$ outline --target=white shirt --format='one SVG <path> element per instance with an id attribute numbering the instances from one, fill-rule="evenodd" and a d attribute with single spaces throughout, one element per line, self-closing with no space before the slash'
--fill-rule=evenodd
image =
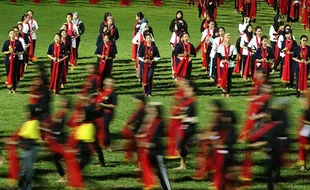
<path id="1" fill-rule="evenodd" d="M 138 45 L 143 41 L 140 41 L 140 38 L 144 40 L 145 40 L 143 34 L 139 31 L 138 31 L 132 40 L 133 45 L 134 44 L 138 44 Z M 152 33 L 151 35 L 153 43 L 154 42 L 155 42 Z"/>
<path id="2" fill-rule="evenodd" d="M 254 36 L 249 43 L 248 46 L 250 48 L 253 50 L 257 50 L 259 47 L 260 46 L 256 43 L 259 42 L 261 47 L 261 38 L 258 36 Z"/>
<path id="3" fill-rule="evenodd" d="M 276 36 L 273 34 L 277 33 L 275 30 L 274 26 L 272 24 L 269 31 L 269 37 L 270 41 L 275 42 L 277 41 Z"/>
<path id="4" fill-rule="evenodd" d="M 241 35 L 245 32 L 244 31 L 249 23 L 242 23 L 244 24 L 239 24 L 238 29 L 238 30 Z"/>
<path id="5" fill-rule="evenodd" d="M 224 58 L 225 56 L 225 48 L 224 44 L 220 44 L 222 45 L 219 45 L 217 53 L 220 53 Z M 230 47 L 229 56 L 236 55 L 237 55 L 237 50 L 234 45 L 230 45 Z M 234 61 L 230 61 L 228 65 L 229 69 L 230 68 L 234 67 Z M 223 62 L 222 64 L 222 60 L 220 63 L 220 67 L 224 67 Z"/>
<path id="6" fill-rule="evenodd" d="M 77 25 L 72 22 L 71 21 L 72 25 L 72 33 L 78 35 L 79 34 Z M 72 48 L 76 48 L 76 39 L 72 39 Z M 68 25 L 68 30 L 71 29 L 70 26 L 71 28 L 71 24 L 69 24 L 65 23 Z"/>
<path id="7" fill-rule="evenodd" d="M 240 47 L 242 48 L 243 48 L 243 49 L 242 54 L 243 55 L 248 55 L 248 51 L 247 46 L 245 46 L 245 43 L 249 43 L 248 39 L 246 34 L 244 34 L 241 36 Z M 245 47 L 244 49 L 243 47 Z"/>
<path id="8" fill-rule="evenodd" d="M 217 53 L 219 45 L 220 45 L 220 38 L 223 43 L 223 37 L 218 37 L 214 39 L 213 42 L 212 48 L 210 53 L 210 57 L 213 58 L 214 58 L 216 53 Z"/>
<path id="9" fill-rule="evenodd" d="M 31 27 L 30 29 L 27 23 L 22 23 L 23 27 L 23 31 L 22 32 L 26 34 L 29 34 L 31 30 Z"/>
<path id="10" fill-rule="evenodd" d="M 211 40 L 213 35 L 214 35 L 214 29 L 205 29 L 203 33 L 202 32 L 202 36 L 201 41 L 203 41 L 208 34 L 208 32 L 210 36 L 211 37 L 207 38 Z M 209 40 L 207 41 L 206 39 L 206 43 L 211 42 Z"/>
<path id="11" fill-rule="evenodd" d="M 32 31 L 37 30 L 39 28 L 37 23 L 36 20 L 32 19 L 29 21 L 29 23 L 31 27 Z M 32 37 L 32 39 L 36 39 L 36 34 L 37 33 L 33 32 Z"/>
<path id="12" fill-rule="evenodd" d="M 18 39 L 21 43 L 23 48 L 24 51 L 26 47 L 25 42 L 23 38 L 19 37 Z M 19 60 L 23 60 L 23 54 L 20 54 L 19 56 L 18 54 Z"/>
<path id="13" fill-rule="evenodd" d="M 177 43 L 179 43 L 181 41 L 180 37 L 176 35 L 176 32 L 173 32 L 171 37 L 170 42 L 173 46 Z"/>

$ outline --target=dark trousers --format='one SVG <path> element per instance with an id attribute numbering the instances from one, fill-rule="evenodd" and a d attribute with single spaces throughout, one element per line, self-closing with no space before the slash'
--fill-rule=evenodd
<path id="1" fill-rule="evenodd" d="M 97 139 L 96 140 L 94 143 L 94 149 L 98 156 L 99 160 L 101 166 L 105 166 L 105 161 L 103 153 L 101 148 Z"/>
<path id="2" fill-rule="evenodd" d="M 186 147 L 189 141 L 194 134 L 194 132 L 191 132 L 193 131 L 187 129 L 185 132 L 183 139 L 180 140 L 178 148 L 180 153 L 181 157 L 185 160 L 188 153 L 188 151 L 187 147 Z"/>
<path id="3" fill-rule="evenodd" d="M 104 124 L 105 140 L 104 145 L 106 146 L 110 146 L 111 144 L 111 136 L 109 128 L 110 123 L 113 117 L 113 114 L 104 114 Z"/>
<path id="4" fill-rule="evenodd" d="M 81 40 L 79 36 L 77 39 L 76 37 L 76 59 L 78 59 L 78 53 L 80 42 Z"/>
<path id="5" fill-rule="evenodd" d="M 58 174 L 62 177 L 64 177 L 65 173 L 63 168 L 60 162 L 60 161 L 63 157 L 64 156 L 58 153 L 55 153 L 54 156 L 53 161 L 54 159 L 54 163 L 56 167 Z"/>
<path id="6" fill-rule="evenodd" d="M 274 183 L 277 182 L 278 182 L 280 175 L 281 157 L 281 153 L 280 151 L 276 149 L 272 149 L 271 152 L 268 153 L 267 170 L 267 175 L 266 173 L 267 179 L 267 189 L 269 190 L 273 190 L 274 188 Z"/>
<path id="7" fill-rule="evenodd" d="M 154 65 L 153 67 L 152 65 L 149 69 L 147 76 L 148 77 L 148 81 L 146 86 L 144 86 L 144 92 L 146 95 L 150 95 L 152 94 L 153 80 L 155 69 Z M 142 65 L 140 66 L 142 73 L 143 76 L 143 67 Z"/>
<path id="8" fill-rule="evenodd" d="M 33 55 L 35 55 L 36 41 L 36 39 L 33 39 Z"/>
<path id="9" fill-rule="evenodd" d="M 18 190 L 30 190 L 32 189 L 32 185 L 34 173 L 33 165 L 36 161 L 37 156 L 38 148 L 37 146 L 31 146 L 29 147 L 26 148 L 28 149 L 24 149 L 21 157 L 23 161 L 23 165 L 21 173 L 21 177 L 18 184 Z"/>
<path id="10" fill-rule="evenodd" d="M 91 158 L 91 154 L 90 143 L 85 143 L 87 142 L 80 141 L 78 145 L 79 153 L 80 165 L 80 169 L 83 170 L 88 163 L 89 163 Z"/>
<path id="11" fill-rule="evenodd" d="M 164 160 L 162 155 L 154 154 L 151 151 L 150 156 L 150 160 L 151 164 L 157 175 L 160 181 L 161 185 L 164 190 L 171 190 L 170 181 L 169 181 L 167 169 L 165 165 Z"/>

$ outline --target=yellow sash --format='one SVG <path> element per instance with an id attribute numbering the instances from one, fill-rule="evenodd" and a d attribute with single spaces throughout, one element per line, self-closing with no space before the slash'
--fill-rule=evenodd
<path id="1" fill-rule="evenodd" d="M 40 139 L 40 129 L 39 131 L 40 122 L 37 120 L 31 120 L 27 121 L 23 124 L 18 133 L 18 135 L 24 138 L 29 139 Z"/>
<path id="2" fill-rule="evenodd" d="M 75 133 L 75 138 L 78 140 L 80 140 L 88 143 L 96 141 L 95 140 L 95 126 L 91 123 L 84 123 L 86 124 L 81 124 L 81 125 L 77 127 L 77 129 Z"/>

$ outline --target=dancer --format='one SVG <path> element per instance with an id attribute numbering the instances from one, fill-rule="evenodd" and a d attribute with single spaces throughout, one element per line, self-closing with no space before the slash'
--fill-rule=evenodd
<path id="1" fill-rule="evenodd" d="M 99 58 L 97 59 L 98 69 L 98 73 L 97 84 L 99 89 L 101 89 L 103 80 L 108 77 L 111 77 L 111 75 L 113 67 L 113 58 L 114 60 L 116 53 L 117 55 L 117 50 L 114 42 L 110 40 L 112 39 L 108 34 L 104 36 L 104 40 L 97 48 L 95 52 L 95 55 Z"/>
<path id="2" fill-rule="evenodd" d="M 217 56 L 221 61 L 220 63 L 221 77 L 221 83 L 222 97 L 230 97 L 230 93 L 232 84 L 232 75 L 234 68 L 234 59 L 235 61 L 237 55 L 237 51 L 234 45 L 231 44 L 231 36 L 228 32 L 224 37 L 224 42 L 218 47 Z"/>
<path id="3" fill-rule="evenodd" d="M 179 21 L 183 26 L 185 32 L 189 31 L 188 30 L 188 26 L 187 23 L 183 18 L 183 12 L 179 10 L 178 12 L 177 10 L 176 17 L 176 18 L 171 21 L 169 28 L 169 29 L 172 34 L 175 30 L 175 26 Z"/>
<path id="4" fill-rule="evenodd" d="M 177 67 L 176 77 L 190 79 L 191 75 L 192 65 L 191 57 L 196 57 L 196 53 L 195 48 L 190 42 L 190 38 L 189 33 L 185 32 L 184 32 L 181 37 L 181 42 L 177 44 L 176 45 L 173 51 L 173 53 L 176 57 L 176 69 Z"/>
<path id="5" fill-rule="evenodd" d="M 252 76 L 251 69 L 251 53 L 248 49 L 248 45 L 250 42 L 253 36 L 253 28 L 251 24 L 247 25 L 245 30 L 244 33 L 241 38 L 240 45 L 242 49 L 242 76 L 247 80 Z"/>
<path id="6" fill-rule="evenodd" d="M 63 23 L 67 25 L 67 33 L 70 37 L 72 41 L 71 45 L 70 56 L 70 63 L 71 69 L 75 69 L 74 68 L 76 65 L 76 61 L 77 61 L 75 56 L 73 52 L 76 52 L 76 39 L 79 35 L 79 32 L 76 24 L 74 24 L 72 20 L 73 18 L 73 14 L 71 13 L 67 13 L 66 18 L 66 23 Z"/>
<path id="7" fill-rule="evenodd" d="M 142 88 L 145 95 L 146 96 L 151 97 L 152 95 L 152 91 L 154 74 L 156 66 L 156 60 L 157 62 L 160 58 L 159 52 L 157 47 L 153 41 L 152 43 L 152 37 L 150 33 L 144 33 L 145 42 L 144 40 L 144 42 L 140 44 L 138 55 L 139 62 L 140 66 L 140 77 L 142 84 Z"/>
<path id="8" fill-rule="evenodd" d="M 29 15 L 29 19 L 28 23 L 30 24 L 31 30 L 31 35 L 30 33 L 32 40 L 33 46 L 32 51 L 34 52 L 31 52 L 33 56 L 34 59 L 35 56 L 33 55 L 35 55 L 36 41 L 37 38 L 36 33 L 39 28 L 37 21 L 33 18 L 34 13 L 33 10 L 28 10 L 27 13 Z M 35 60 L 30 60 L 33 61 Z"/>
<path id="9" fill-rule="evenodd" d="M 310 59 L 310 50 L 308 45 L 307 44 L 308 37 L 306 35 L 302 35 L 300 38 L 300 46 L 295 47 L 292 57 L 294 58 L 292 58 L 296 63 L 296 96 L 299 97 L 300 97 L 301 93 L 306 92 L 308 87 L 308 70 L 309 66 L 308 65 L 310 62 L 309 57 Z"/>
<path id="10" fill-rule="evenodd" d="M 22 43 L 18 40 L 16 40 L 16 38 L 14 30 L 10 30 L 8 34 L 9 38 L 9 40 L 5 41 L 2 48 L 2 52 L 5 56 L 4 60 L 6 71 L 7 78 L 5 82 L 9 91 L 9 93 L 15 93 L 18 84 L 19 68 L 19 55 L 22 55 L 24 52 L 24 48 L 23 50 Z"/>
<path id="11" fill-rule="evenodd" d="M 73 50 L 76 52 L 74 52 L 76 60 L 78 59 L 78 52 L 81 39 L 81 37 L 84 33 L 86 29 L 85 30 L 84 22 L 81 21 L 79 17 L 79 13 L 78 12 L 74 12 L 73 14 L 73 18 L 72 22 L 77 26 L 78 34 L 76 36 L 76 48 Z"/>
<path id="12" fill-rule="evenodd" d="M 60 90 L 63 67 L 64 67 L 64 60 L 68 58 L 66 47 L 61 42 L 61 37 L 58 33 L 54 35 L 54 43 L 50 44 L 47 53 L 47 57 L 50 58 L 51 77 L 50 78 L 50 89 L 53 93 L 54 94 L 59 94 Z"/>

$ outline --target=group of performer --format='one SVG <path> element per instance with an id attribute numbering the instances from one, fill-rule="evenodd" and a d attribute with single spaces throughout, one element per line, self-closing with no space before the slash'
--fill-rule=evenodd
<path id="1" fill-rule="evenodd" d="M 73 13 L 67 13 L 66 18 L 66 22 L 61 26 L 59 31 L 54 36 L 54 42 L 49 45 L 47 52 L 47 56 L 50 60 L 50 72 L 51 70 L 50 79 L 50 89 L 53 94 L 59 94 L 61 88 L 64 88 L 64 86 L 67 82 L 67 77 L 70 64 L 72 71 L 77 64 L 78 56 L 78 51 L 81 39 L 81 35 L 84 33 L 85 29 L 84 23 L 79 19 L 79 15 L 78 11 Z"/>
<path id="2" fill-rule="evenodd" d="M 287 114 L 290 98 L 277 98 L 272 101 L 272 87 L 268 85 L 266 73 L 260 68 L 255 74 L 256 82 L 250 91 L 248 99 L 249 103 L 243 128 L 238 135 L 236 127 L 237 119 L 233 110 L 227 110 L 220 100 L 213 100 L 209 108 L 212 113 L 206 127 L 201 129 L 197 129 L 198 119 L 195 94 L 198 90 L 194 82 L 182 78 L 177 80 L 176 87 L 173 93 L 173 100 L 168 121 L 165 125 L 163 105 L 157 102 L 149 102 L 144 94 L 133 96 L 136 108 L 127 121 L 121 132 L 124 142 L 125 161 L 135 161 L 138 172 L 140 172 L 144 189 L 152 189 L 160 184 L 163 189 L 172 189 L 164 159 L 180 159 L 180 166 L 174 170 L 183 170 L 187 168 L 187 158 L 190 148 L 195 144 L 199 147 L 197 157 L 197 169 L 192 178 L 196 180 L 205 180 L 210 176 L 211 186 L 218 190 L 231 188 L 251 186 L 254 176 L 252 170 L 254 163 L 252 154 L 263 149 L 266 153 L 266 183 L 269 190 L 275 189 L 273 185 L 280 182 L 280 171 L 289 161 L 286 156 L 291 142 L 288 135 L 289 127 Z M 50 105 L 52 98 L 46 73 L 44 67 L 40 67 L 39 73 L 29 91 L 29 100 L 27 108 L 28 119 L 6 142 L 6 148 L 8 152 L 9 169 L 8 176 L 11 180 L 19 180 L 18 185 L 20 189 L 31 189 L 35 173 L 34 164 L 37 159 L 38 147 L 45 144 L 53 157 L 53 162 L 60 178 L 57 182 L 66 182 L 69 187 L 84 188 L 83 170 L 90 162 L 93 152 L 98 155 L 99 162 L 98 166 L 104 167 L 106 163 L 102 150 L 112 151 L 109 126 L 114 116 L 117 105 L 117 98 L 112 78 L 105 78 L 102 90 L 97 89 L 97 75 L 95 65 L 90 65 L 87 69 L 89 75 L 85 79 L 85 83 L 74 105 L 68 97 L 58 96 L 56 112 L 51 113 Z M 297 123 L 298 128 L 299 144 L 298 157 L 301 170 L 306 170 L 308 139 L 310 135 L 308 112 L 309 112 L 310 92 L 302 93 L 302 103 L 304 111 Z M 240 168 L 235 162 L 236 146 L 237 142 L 246 144 L 244 152 L 244 160 Z M 17 148 L 23 149 L 21 156 L 23 164 L 20 169 Z M 68 135 L 67 132 L 66 126 L 70 128 Z M 168 137 L 165 142 L 163 137 Z"/>
<path id="3" fill-rule="evenodd" d="M 36 44 L 36 32 L 39 28 L 37 22 L 33 17 L 34 13 L 31 9 L 22 15 L 21 19 L 14 28 L 10 29 L 8 33 L 8 40 L 4 42 L 2 49 L 2 53 L 6 56 L 4 62 L 6 70 L 7 78 L 5 82 L 10 93 L 15 93 L 20 81 L 24 76 L 24 71 L 27 67 L 32 61 L 36 61 L 36 57 L 34 56 Z"/>

